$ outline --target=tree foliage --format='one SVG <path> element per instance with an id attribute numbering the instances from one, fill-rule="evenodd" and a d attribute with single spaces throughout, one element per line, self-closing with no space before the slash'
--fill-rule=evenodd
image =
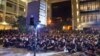
<path id="1" fill-rule="evenodd" d="M 17 17 L 18 21 L 17 19 L 17 25 L 20 32 L 26 32 L 26 18 L 23 16 L 19 16 Z"/>

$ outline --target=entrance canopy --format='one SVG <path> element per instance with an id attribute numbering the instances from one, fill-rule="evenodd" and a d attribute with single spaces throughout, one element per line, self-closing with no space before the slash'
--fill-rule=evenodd
<path id="1" fill-rule="evenodd" d="M 78 29 L 82 30 L 84 28 L 100 28 L 100 21 L 90 21 L 92 22 L 80 23 L 82 24 L 78 25 Z"/>
<path id="2" fill-rule="evenodd" d="M 4 21 L 2 22 L 0 22 L 0 30 L 7 30 L 12 29 L 12 26 L 8 23 Z"/>

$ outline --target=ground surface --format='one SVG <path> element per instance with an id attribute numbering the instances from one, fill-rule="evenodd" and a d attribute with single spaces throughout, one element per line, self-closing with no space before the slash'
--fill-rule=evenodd
<path id="1" fill-rule="evenodd" d="M 34 53 L 33 52 L 25 50 L 26 49 L 13 48 L 5 48 L 1 46 L 0 47 L 0 56 L 35 56 L 33 55 Z M 41 53 L 37 53 L 36 56 L 74 56 L 70 54 L 70 55 L 66 53 L 65 54 L 62 50 L 62 52 L 49 52 Z M 73 55 L 76 56 L 78 55 Z"/>

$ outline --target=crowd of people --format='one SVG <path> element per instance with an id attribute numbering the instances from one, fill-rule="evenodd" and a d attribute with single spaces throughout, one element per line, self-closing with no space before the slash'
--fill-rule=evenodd
<path id="1" fill-rule="evenodd" d="M 36 37 L 35 33 L 28 33 L 30 34 L 25 33 L 21 33 L 17 31 L 10 31 L 2 32 L 2 34 L 0 34 L 0 39 L 4 40 L 3 41 L 3 46 L 6 47 L 11 47 L 22 48 L 26 48 L 24 49 L 35 51 L 33 50 L 40 51 L 45 51 L 43 52 L 48 51 L 65 51 L 70 53 L 79 52 L 83 52 L 89 56 L 95 56 L 95 54 L 96 54 L 100 55 L 100 32 L 95 30 L 90 30 L 92 31 L 70 31 L 66 32 L 54 31 L 50 32 L 52 31 L 48 32 L 38 32 L 37 36 Z"/>

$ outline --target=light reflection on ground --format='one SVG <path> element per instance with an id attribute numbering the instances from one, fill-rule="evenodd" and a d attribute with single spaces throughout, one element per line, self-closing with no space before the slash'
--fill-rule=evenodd
<path id="1" fill-rule="evenodd" d="M 32 51 L 28 51 L 24 49 L 14 48 L 4 48 L 0 46 L 0 56 L 34 56 L 34 53 Z M 78 52 L 74 54 L 70 54 L 66 53 L 63 51 L 61 52 L 49 52 L 41 53 L 37 53 L 36 56 L 80 56 L 78 55 L 82 53 Z"/>
<path id="2" fill-rule="evenodd" d="M 0 47 L 0 56 L 33 56 L 33 52 L 22 49 L 14 48 L 6 48 Z M 47 52 L 45 53 L 37 53 L 36 56 L 54 56 L 52 55 L 63 53 L 61 52 Z"/>

